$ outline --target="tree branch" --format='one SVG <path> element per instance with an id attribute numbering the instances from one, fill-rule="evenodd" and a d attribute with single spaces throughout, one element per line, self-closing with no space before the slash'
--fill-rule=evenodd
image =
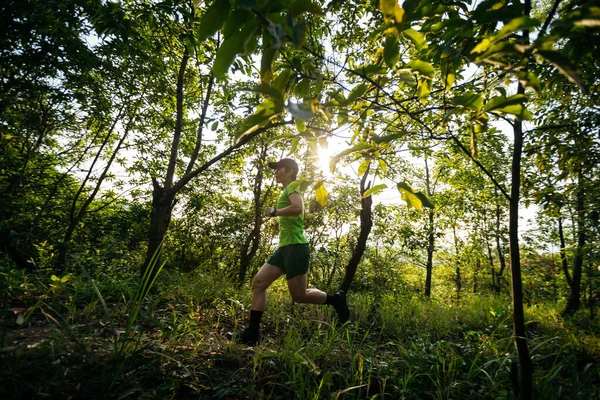
<path id="1" fill-rule="evenodd" d="M 264 132 L 276 127 L 294 124 L 293 120 L 288 121 L 284 121 L 273 123 L 269 123 L 267 126 L 259 128 L 255 131 L 243 136 L 239 141 L 205 163 L 195 170 L 185 175 L 169 189 L 177 192 L 183 187 L 192 179 L 209 168 L 214 164 L 232 153 L 255 137 Z"/>

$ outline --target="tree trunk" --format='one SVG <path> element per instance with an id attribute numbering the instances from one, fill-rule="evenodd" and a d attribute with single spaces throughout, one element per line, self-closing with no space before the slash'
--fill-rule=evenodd
<path id="1" fill-rule="evenodd" d="M 362 197 L 365 192 L 369 189 L 370 183 L 366 185 L 366 181 L 369 171 L 368 167 L 363 176 L 360 184 L 361 202 L 362 209 L 361 210 L 360 217 L 361 227 L 357 245 L 349 262 L 346 268 L 346 272 L 342 283 L 339 289 L 347 293 L 353 280 L 358 267 L 358 265 L 366 248 L 366 243 L 372 227 L 372 212 L 371 208 L 372 204 L 372 196 Z"/>
<path id="2" fill-rule="evenodd" d="M 490 265 L 492 281 L 492 287 L 496 293 L 500 293 L 499 278 L 496 273 L 494 264 L 493 259 L 492 251 L 489 242 L 487 244 L 488 253 L 488 257 Z"/>
<path id="3" fill-rule="evenodd" d="M 431 297 L 432 279 L 433 259 L 435 242 L 434 229 L 434 210 L 430 209 L 428 212 L 428 233 L 427 240 L 428 238 L 427 251 L 426 273 L 425 288 L 425 297 Z"/>
<path id="4" fill-rule="evenodd" d="M 533 395 L 533 368 L 528 346 L 528 340 L 526 334 L 523 301 L 522 274 L 521 269 L 518 230 L 519 208 L 521 173 L 521 162 L 523 143 L 522 121 L 515 121 L 513 125 L 514 135 L 514 144 L 511 174 L 512 174 L 509 219 L 509 226 L 510 254 L 512 277 L 513 319 L 513 325 L 516 344 L 518 354 L 520 374 L 518 387 L 513 388 L 516 398 L 523 400 L 531 400 Z M 519 83 L 518 94 L 524 94 L 524 87 Z"/>
<path id="5" fill-rule="evenodd" d="M 175 191 L 171 189 L 165 189 L 161 187 L 157 180 L 153 177 L 153 188 L 152 207 L 148 237 L 148 245 L 146 261 L 142 267 L 141 276 L 145 275 L 149 267 L 155 270 L 161 261 L 160 253 L 162 249 L 162 245 L 170 222 L 173 208 L 175 204 Z M 148 280 L 151 282 L 153 277 Z"/>
<path id="6" fill-rule="evenodd" d="M 453 231 L 455 250 L 456 261 L 455 280 L 457 300 L 460 300 L 462 285 L 461 272 L 459 255 L 458 238 L 456 234 L 456 227 L 457 226 L 453 225 Z"/>
<path id="7" fill-rule="evenodd" d="M 478 277 L 481 266 L 481 262 L 480 258 L 477 258 L 476 263 L 476 265 L 473 278 L 472 293 L 477 293 L 478 289 Z"/>
<path id="8" fill-rule="evenodd" d="M 252 230 L 245 240 L 240 251 L 240 267 L 238 275 L 238 284 L 241 285 L 244 283 L 249 266 L 256 253 L 260 243 L 262 219 L 262 211 L 264 203 L 264 198 L 262 198 L 263 169 L 266 158 L 267 147 L 263 143 L 263 147 L 257 163 L 257 171 L 253 187 L 254 213 L 254 222 Z"/>
<path id="9" fill-rule="evenodd" d="M 434 217 L 435 219 L 434 209 L 429 209 L 428 212 L 427 244 L 426 278 L 425 283 L 425 295 L 428 299 L 431 295 L 432 283 L 433 257 L 435 248 L 435 240 Z M 426 178 L 425 182 L 426 186 L 427 196 L 432 196 L 433 193 L 431 185 L 430 173 L 427 154 L 425 154 L 424 158 Z"/>
<path id="10" fill-rule="evenodd" d="M 562 268 L 568 285 L 572 287 L 572 281 L 571 276 L 569 270 L 567 258 L 566 253 L 566 243 L 564 233 L 562 217 L 559 216 L 558 221 L 558 226 L 560 242 L 560 255 Z"/>
<path id="11" fill-rule="evenodd" d="M 586 242 L 585 222 L 583 173 L 580 169 L 578 172 L 578 185 L 576 193 L 577 211 L 577 245 L 573 262 L 572 281 L 571 279 L 570 291 L 565 308 L 564 314 L 568 315 L 572 315 L 579 309 L 581 301 L 581 285 L 583 265 L 583 248 Z"/>
<path id="12" fill-rule="evenodd" d="M 499 259 L 500 267 L 497 273 L 498 278 L 502 277 L 504 271 L 506 267 L 506 262 L 502 248 L 501 241 L 500 217 L 500 206 L 499 203 L 496 207 L 496 233 L 495 231 L 496 246 Z"/>

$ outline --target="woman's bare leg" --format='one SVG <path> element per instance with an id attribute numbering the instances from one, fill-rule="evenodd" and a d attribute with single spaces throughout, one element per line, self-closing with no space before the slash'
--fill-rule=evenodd
<path id="1" fill-rule="evenodd" d="M 252 295 L 251 310 L 260 311 L 264 311 L 266 307 L 267 297 L 267 289 L 273 282 L 283 275 L 283 269 L 279 267 L 266 263 L 261 268 L 254 278 L 252 284 Z"/>

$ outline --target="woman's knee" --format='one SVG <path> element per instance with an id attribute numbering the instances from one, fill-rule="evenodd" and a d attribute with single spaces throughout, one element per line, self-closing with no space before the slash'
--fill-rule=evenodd
<path id="1" fill-rule="evenodd" d="M 269 285 L 267 281 L 263 279 L 258 278 L 254 278 L 252 282 L 252 291 L 255 292 L 266 291 Z"/>

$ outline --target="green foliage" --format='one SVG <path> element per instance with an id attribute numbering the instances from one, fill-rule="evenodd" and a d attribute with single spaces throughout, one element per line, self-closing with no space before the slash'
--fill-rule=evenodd
<path id="1" fill-rule="evenodd" d="M 407 0 L 339 2 L 291 1 L 248 1 L 78 2 L 55 0 L 45 2 L 13 1 L 3 9 L 1 51 L 6 75 L 1 82 L 0 211 L 2 335 L 2 397 L 291 398 L 510 398 L 509 366 L 516 360 L 506 290 L 506 200 L 499 192 L 507 188 L 510 144 L 494 125 L 498 121 L 533 121 L 525 136 L 524 201 L 543 207 L 538 236 L 524 232 L 523 281 L 536 391 L 538 398 L 589 398 L 598 397 L 598 325 L 594 317 L 598 275 L 598 233 L 597 46 L 598 8 L 588 3 L 559 9 L 546 26 L 546 10 L 523 16 L 523 3 L 498 1 L 439 3 Z M 290 305 L 284 281 L 271 289 L 264 344 L 252 352 L 226 342 L 225 333 L 237 329 L 251 297 L 248 282 L 236 282 L 242 250 L 257 226 L 263 231 L 247 268 L 251 277 L 273 250 L 274 226 L 256 218 L 256 209 L 276 201 L 271 174 L 257 168 L 267 159 L 251 141 L 209 169 L 196 169 L 230 146 L 270 123 L 292 123 L 292 118 L 297 130 L 269 130 L 258 137 L 269 158 L 288 155 L 302 161 L 308 182 L 306 226 L 312 250 L 310 280 L 318 287 L 334 291 L 353 252 L 359 229 L 360 197 L 357 178 L 324 177 L 313 164 L 319 150 L 343 136 L 330 161 L 331 172 L 367 176 L 369 188 L 361 196 L 374 198 L 374 228 L 351 290 L 353 322 L 344 328 L 332 325 L 331 309 Z M 164 176 L 168 168 L 176 178 L 199 172 L 174 198 L 169 231 L 164 242 L 165 269 L 157 281 L 151 272 L 141 286 L 137 272 L 143 262 L 150 219 L 150 178 Z M 582 222 L 566 224 L 566 261 L 584 254 L 583 288 L 586 309 L 565 321 L 558 312 L 570 290 L 560 262 L 556 224 L 583 215 Z M 434 279 L 430 300 L 422 300 L 425 267 L 431 267 Z M 82 268 L 57 260 L 67 247 Z M 394 183 L 400 194 L 377 205 Z M 510 91 L 516 81 L 528 89 L 523 95 Z M 577 193 L 586 193 L 583 209 L 574 201 Z M 576 229 L 589 241 L 576 247 Z M 115 163 L 103 173 L 97 170 L 102 161 Z M 424 168 L 410 166 L 409 158 L 426 162 Z M 386 204 L 403 200 L 409 207 Z"/>
<path id="2" fill-rule="evenodd" d="M 382 287 L 377 297 L 368 292 L 351 295 L 353 323 L 342 327 L 331 325 L 332 309 L 323 306 L 291 305 L 284 281 L 277 282 L 270 294 L 269 309 L 263 325 L 263 344 L 251 350 L 228 342 L 222 335 L 234 328 L 247 312 L 244 306 L 250 293 L 241 294 L 231 281 L 197 271 L 192 273 L 163 275 L 157 282 L 158 296 L 153 302 L 144 303 L 135 326 L 135 344 L 138 350 L 129 352 L 125 363 L 110 361 L 113 332 L 120 332 L 117 341 L 123 341 L 131 303 L 117 296 L 105 298 L 114 322 L 111 329 L 88 279 L 74 277 L 52 298 L 47 297 L 18 330 L 9 324 L 2 360 L 2 395 L 10 397 L 35 396 L 43 392 L 56 397 L 72 392 L 85 397 L 109 397 L 129 395 L 180 396 L 192 394 L 200 398 L 228 398 L 232 396 L 280 398 L 301 395 L 305 398 L 370 398 L 374 397 L 437 398 L 461 397 L 466 399 L 510 397 L 510 364 L 516 358 L 511 339 L 511 313 L 509 299 L 505 297 L 467 296 L 460 302 L 425 300 L 401 291 L 393 293 Z M 532 354 L 535 364 L 535 394 L 543 398 L 560 399 L 576 396 L 591 398 L 597 395 L 598 365 L 593 360 L 599 350 L 597 322 L 579 314 L 575 320 L 563 320 L 555 303 L 544 303 L 527 309 L 532 335 Z M 99 292 L 107 292 L 107 283 L 101 275 L 96 281 Z M 137 279 L 133 276 L 121 280 L 121 290 L 127 285 L 135 286 Z M 29 292 L 22 300 L 34 300 L 38 294 Z M 95 374 L 86 373 L 89 368 L 94 368 Z"/>

